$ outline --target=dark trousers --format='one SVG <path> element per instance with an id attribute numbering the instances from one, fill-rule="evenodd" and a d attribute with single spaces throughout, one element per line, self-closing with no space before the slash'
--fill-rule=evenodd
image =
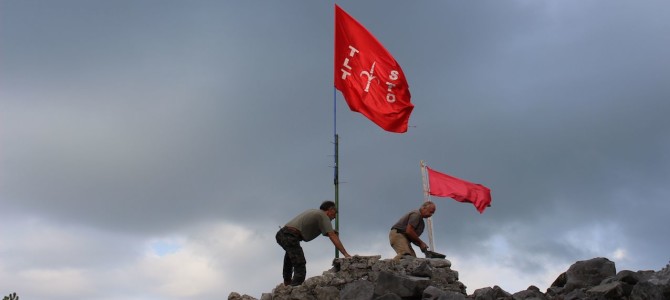
<path id="1" fill-rule="evenodd" d="M 306 277 L 306 262 L 303 250 L 300 245 L 301 237 L 297 234 L 285 228 L 281 228 L 276 235 L 276 241 L 286 252 L 284 256 L 283 267 L 283 274 L 284 282 L 286 283 L 290 282 L 291 285 L 299 285 L 303 283 Z"/>

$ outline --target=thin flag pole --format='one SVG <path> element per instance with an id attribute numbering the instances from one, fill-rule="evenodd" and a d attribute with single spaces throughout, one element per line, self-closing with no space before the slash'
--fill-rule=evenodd
<path id="1" fill-rule="evenodd" d="M 333 109 L 334 115 L 333 119 L 334 129 L 334 184 L 335 192 L 334 201 L 338 212 L 335 219 L 335 230 L 339 233 L 339 214 L 340 210 L 339 203 L 339 166 L 338 168 L 339 161 L 339 157 L 338 153 L 339 151 L 338 147 L 339 139 L 337 132 L 336 121 L 336 108 L 337 104 L 336 101 L 337 91 L 335 85 L 333 91 Z M 339 251 L 335 247 L 335 258 L 339 258 Z"/>
<path id="2" fill-rule="evenodd" d="M 421 159 L 420 163 L 422 175 L 423 188 L 424 202 L 430 201 L 430 183 L 428 179 L 428 175 L 425 162 Z M 433 232 L 433 227 L 432 216 L 427 219 L 428 226 L 429 246 L 429 250 L 435 251 L 434 245 Z"/>

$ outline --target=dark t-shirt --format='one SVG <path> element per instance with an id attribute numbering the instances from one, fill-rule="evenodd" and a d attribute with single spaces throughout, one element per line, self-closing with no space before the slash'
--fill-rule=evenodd
<path id="1" fill-rule="evenodd" d="M 419 210 L 413 210 L 406 214 L 401 217 L 392 227 L 392 229 L 396 229 L 400 232 L 404 233 L 408 224 L 412 226 L 418 237 L 423 233 L 425 226 L 424 220 L 421 216 Z"/>

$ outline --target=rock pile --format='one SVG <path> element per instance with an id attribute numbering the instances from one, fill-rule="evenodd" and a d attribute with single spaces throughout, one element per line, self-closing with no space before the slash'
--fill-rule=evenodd
<path id="1" fill-rule="evenodd" d="M 631 300 L 654 299 L 670 299 L 670 264 L 660 271 L 639 271 L 635 272 L 627 270 L 616 272 L 615 263 L 605 258 L 594 258 L 586 261 L 578 261 L 556 279 L 544 296 L 538 299 L 618 299 Z"/>
<path id="2" fill-rule="evenodd" d="M 544 294 L 539 288 L 532 286 L 525 290 L 511 294 L 497 286 L 477 289 L 472 295 L 467 295 L 465 285 L 458 281 L 458 272 L 451 269 L 451 262 L 445 259 L 407 258 L 398 261 L 389 259 L 381 260 L 381 256 L 355 256 L 349 259 L 339 258 L 333 260 L 333 268 L 320 275 L 307 279 L 302 285 L 293 287 L 280 284 L 270 293 L 263 293 L 260 300 L 325 300 L 334 299 L 389 300 L 455 300 L 459 299 L 492 300 L 599 300 L 607 299 L 638 300 L 646 299 L 653 300 L 670 300 L 670 264 L 660 271 L 616 271 L 614 263 L 606 258 L 596 258 L 577 262 L 555 280 Z M 241 295 L 232 291 L 227 300 L 259 300 L 248 295 Z"/>
<path id="3" fill-rule="evenodd" d="M 270 293 L 262 294 L 261 300 L 273 300 L 312 299 L 316 300 L 345 299 L 422 299 L 425 290 L 431 287 L 436 291 L 455 293 L 465 295 L 466 288 L 458 279 L 458 272 L 451 270 L 451 261 L 444 259 L 410 258 L 399 260 L 386 259 L 381 261 L 381 256 L 354 256 L 350 258 L 338 258 L 333 260 L 333 268 L 325 272 L 320 276 L 308 278 L 302 285 L 293 287 L 280 284 Z M 228 299 L 233 300 L 250 300 L 255 299 L 247 295 L 240 296 L 236 293 L 231 293 Z"/>

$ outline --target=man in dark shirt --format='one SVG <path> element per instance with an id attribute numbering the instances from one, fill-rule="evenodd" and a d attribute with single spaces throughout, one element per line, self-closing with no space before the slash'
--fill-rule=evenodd
<path id="1" fill-rule="evenodd" d="M 294 218 L 276 233 L 276 241 L 286 252 L 284 256 L 283 271 L 284 285 L 290 285 L 297 286 L 304 282 L 306 275 L 306 262 L 303 250 L 300 245 L 300 241 L 310 241 L 321 235 L 328 236 L 337 249 L 346 257 L 351 257 L 347 252 L 341 242 L 331 223 L 337 213 L 337 209 L 334 202 L 330 201 L 326 201 L 321 204 L 320 209 L 310 209 L 305 211 Z"/>
<path id="2" fill-rule="evenodd" d="M 397 254 L 394 259 L 399 259 L 406 255 L 416 257 L 416 254 L 412 248 L 411 243 L 418 245 L 423 252 L 429 247 L 418 237 L 423 233 L 425 227 L 424 218 L 429 218 L 434 214 L 436 207 L 434 203 L 430 201 L 425 201 L 419 209 L 411 211 L 401 217 L 392 227 L 389 236 L 390 244 Z"/>

